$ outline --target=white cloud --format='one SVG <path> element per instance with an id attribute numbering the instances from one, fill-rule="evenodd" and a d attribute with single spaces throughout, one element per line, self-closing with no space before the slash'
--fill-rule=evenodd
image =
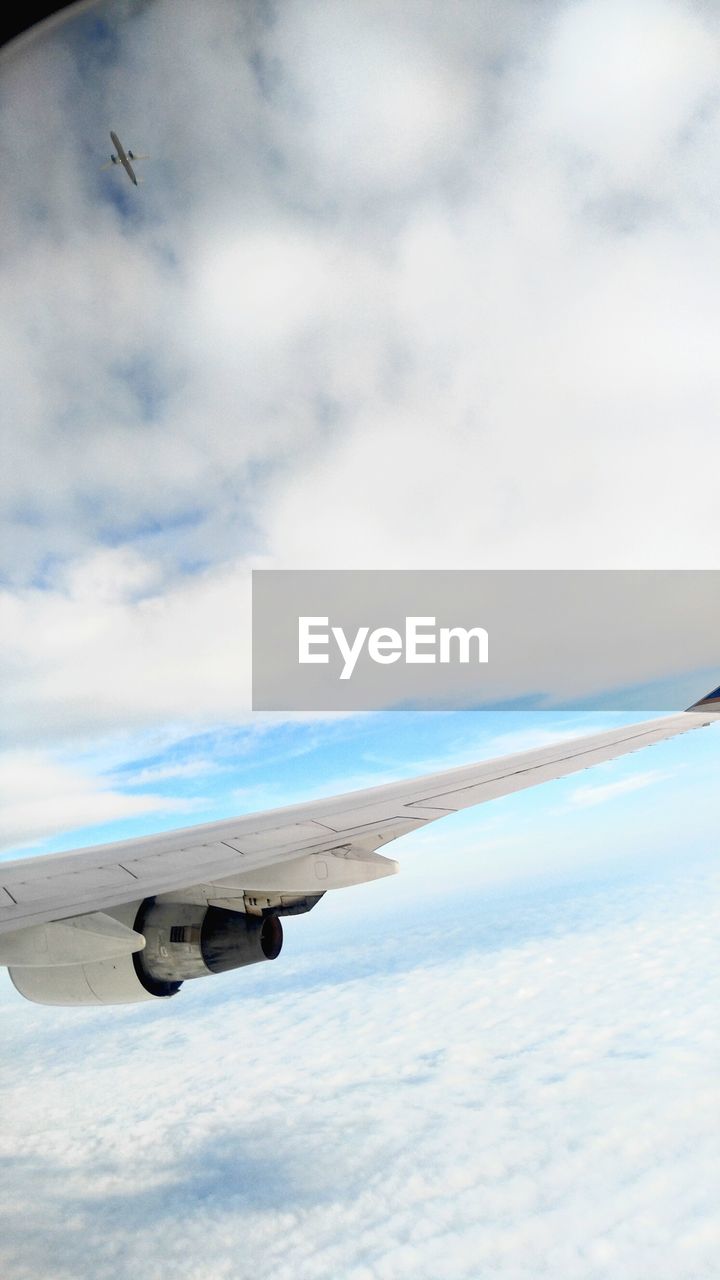
<path id="1" fill-rule="evenodd" d="M 605 180 L 637 188 L 655 180 L 657 166 L 667 163 L 669 153 L 681 143 L 683 127 L 714 97 L 720 51 L 713 22 L 696 7 L 670 0 L 610 0 L 601 5 L 583 0 L 557 16 L 554 35 L 548 46 L 546 67 L 537 116 L 539 124 L 579 153 L 601 163 Z"/>
<path id="2" fill-rule="evenodd" d="M 482 83 L 459 48 L 453 47 L 458 21 L 477 42 L 478 25 L 468 21 L 467 6 L 449 6 L 446 23 L 439 23 L 431 5 L 417 4 L 413 18 L 374 2 L 362 6 L 352 3 L 329 4 L 322 0 L 308 5 L 290 4 L 270 40 L 270 50 L 282 60 L 293 96 L 299 107 L 299 126 L 292 142 L 303 150 L 324 189 L 346 193 L 361 189 L 366 197 L 404 191 L 416 184 L 426 185 L 429 175 L 446 171 L 472 136 L 474 116 L 481 106 Z M 480 8 L 477 18 L 482 25 L 484 15 Z M 443 41 L 442 27 L 451 32 Z"/>
<path id="3" fill-rule="evenodd" d="M 192 723 L 204 718 L 223 721 L 244 717 L 249 706 L 249 576 L 244 566 L 227 566 L 193 576 L 184 583 L 157 592 L 155 569 L 134 552 L 104 551 L 72 569 L 56 589 L 31 588 L 1 595 L 5 668 L 14 675 L 5 692 L 5 732 L 49 738 L 159 721 Z"/>
<path id="4" fill-rule="evenodd" d="M 127 786 L 143 786 L 160 781 L 205 776 L 218 770 L 220 766 L 214 761 L 200 758 L 176 763 L 166 763 L 148 766 L 119 776 L 118 780 Z"/>
<path id="5" fill-rule="evenodd" d="M 7 1119 L 0 1141 L 9 1171 L 0 1248 L 7 1278 L 131 1276 L 141 1267 L 150 1278 L 175 1269 L 228 1277 L 263 1266 L 280 1280 L 414 1276 L 419 1280 L 474 1280 L 479 1272 L 524 1278 L 561 1275 L 568 1280 L 630 1280 L 654 1272 L 669 1280 L 711 1273 L 716 1254 L 712 1128 L 706 1121 L 718 1105 L 713 1069 L 716 968 L 710 962 L 713 877 L 683 865 L 663 882 L 598 884 L 592 892 L 561 888 L 535 897 L 487 893 L 438 920 L 436 909 L 359 920 L 354 931 L 324 903 L 307 919 L 288 923 L 286 952 L 276 965 L 186 986 L 168 1007 L 66 1013 L 29 1006 L 5 988 L 3 1087 Z"/>
<path id="6" fill-rule="evenodd" d="M 623 795 L 655 784 L 666 779 L 669 775 L 665 770 L 648 770 L 610 782 L 585 785 L 574 789 L 568 798 L 568 806 L 582 808 L 593 807 L 612 799 L 619 795 Z"/>
<path id="7" fill-rule="evenodd" d="M 186 814 L 195 807 L 192 800 L 154 793 L 132 794 L 81 766 L 72 766 L 56 759 L 48 752 L 25 750 L 0 752 L 0 848 L 30 844 L 50 835 L 147 814 Z M 164 774 L 160 770 L 155 782 L 172 775 L 167 769 Z M 136 778 L 133 785 L 142 785 Z"/>

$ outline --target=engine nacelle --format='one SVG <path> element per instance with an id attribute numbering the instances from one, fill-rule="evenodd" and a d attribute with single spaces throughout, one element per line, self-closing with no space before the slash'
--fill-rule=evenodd
<path id="1" fill-rule="evenodd" d="M 110 160 L 111 159 L 112 164 L 116 164 L 119 163 L 118 158 L 115 154 L 111 154 Z"/>
<path id="2" fill-rule="evenodd" d="M 178 992 L 184 980 L 227 971 L 277 957 L 282 947 L 283 935 L 280 919 L 273 913 L 258 917 L 220 908 L 147 899 L 124 922 L 130 924 L 134 920 L 134 928 L 146 938 L 145 948 L 130 955 L 86 963 L 45 966 L 10 965 L 9 973 L 14 986 L 24 997 L 34 1002 L 51 1005 L 125 1004 L 170 997 Z"/>
<path id="3" fill-rule="evenodd" d="M 136 159 L 134 153 L 130 150 L 127 154 L 128 155 L 128 159 L 132 160 Z"/>
<path id="4" fill-rule="evenodd" d="M 142 984 L 133 965 L 131 955 L 115 959 L 98 961 L 81 964 L 42 967 L 10 966 L 8 970 L 11 980 L 20 994 L 30 1001 L 46 1005 L 68 1006 L 89 1005 L 120 1005 L 152 1000 L 154 996 Z"/>
<path id="5" fill-rule="evenodd" d="M 256 916 L 217 907 L 148 900 L 142 906 L 135 922 L 135 929 L 146 937 L 146 947 L 133 955 L 133 962 L 140 981 L 152 995 L 172 995 L 184 980 L 226 971 L 278 957 L 282 948 L 283 934 L 280 919 L 274 914 Z"/>

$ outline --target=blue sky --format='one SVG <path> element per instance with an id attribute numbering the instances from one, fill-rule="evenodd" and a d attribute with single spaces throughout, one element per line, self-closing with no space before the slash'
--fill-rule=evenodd
<path id="1" fill-rule="evenodd" d="M 213 0 L 118 0 L 0 59 L 0 158 L 3 162 L 0 333 L 5 448 L 0 482 L 1 856 L 38 853 L 192 823 L 451 766 L 634 717 L 527 712 L 260 719 L 250 709 L 250 575 L 253 568 L 715 568 L 720 528 L 707 478 L 718 474 L 719 15 L 688 0 L 447 0 L 289 0 L 281 6 Z M 707 729 L 599 769 L 446 819 L 393 846 L 402 874 L 326 898 L 309 916 L 291 921 L 278 963 L 193 984 L 162 1006 L 70 1012 L 26 1004 L 3 977 L 3 1273 L 10 1280 L 173 1274 L 237 1279 L 239 1258 L 284 1280 L 477 1280 L 478 1275 L 588 1280 L 709 1275 L 713 1244 L 708 1116 L 715 1107 L 711 919 L 716 890 L 718 733 Z M 112 129 L 146 160 L 138 191 L 106 163 Z"/>

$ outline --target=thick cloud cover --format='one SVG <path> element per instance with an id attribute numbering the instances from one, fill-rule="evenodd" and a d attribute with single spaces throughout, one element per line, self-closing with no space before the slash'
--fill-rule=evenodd
<path id="1" fill-rule="evenodd" d="M 718 992 L 710 904 L 717 897 L 716 873 L 688 862 L 663 877 L 476 895 L 461 903 L 442 896 L 434 907 L 361 913 L 353 931 L 326 901 L 309 918 L 289 923 L 287 951 L 274 965 L 186 987 L 166 1008 L 83 1013 L 31 1008 L 3 986 L 2 1271 L 7 1280 L 184 1276 L 233 1278 L 268 1272 L 282 1280 L 412 1280 L 559 1277 L 565 1280 L 632 1280 L 654 1274 L 673 1280 L 712 1275 L 718 1245 L 714 1187 Z"/>
<path id="2" fill-rule="evenodd" d="M 718 458 L 718 328 L 717 23 L 711 9 L 677 0 L 557 4 L 324 0 L 283 4 L 155 0 L 95 9 L 2 63 L 3 244 L 0 361 L 7 431 L 2 490 L 5 516 L 2 644 L 8 679 L 5 723 L 14 740 L 41 741 L 184 716 L 197 725 L 247 713 L 247 577 L 251 564 L 349 567 L 714 566 L 718 514 L 703 485 Z M 112 126 L 137 150 L 151 154 L 137 192 L 118 171 L 100 173 Z"/>

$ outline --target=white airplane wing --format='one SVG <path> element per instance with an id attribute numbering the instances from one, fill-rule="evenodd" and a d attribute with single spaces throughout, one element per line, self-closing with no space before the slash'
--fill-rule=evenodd
<path id="1" fill-rule="evenodd" d="M 720 719 L 720 687 L 683 713 L 580 737 L 459 768 L 283 808 L 66 853 L 0 863 L 0 964 L 9 965 L 14 984 L 27 997 L 45 1003 L 118 1003 L 173 995 L 186 979 L 276 956 L 283 939 L 278 917 L 308 911 L 327 890 L 364 882 L 397 871 L 397 864 L 376 852 L 390 841 L 459 810 L 605 762 Z"/>

